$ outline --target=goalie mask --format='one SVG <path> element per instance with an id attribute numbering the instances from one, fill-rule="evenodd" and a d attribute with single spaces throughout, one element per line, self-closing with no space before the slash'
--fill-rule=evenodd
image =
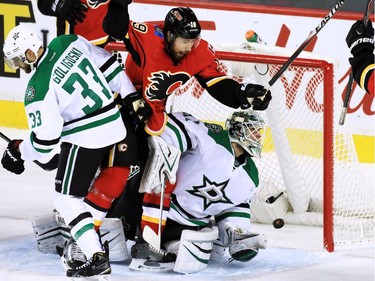
<path id="1" fill-rule="evenodd" d="M 187 39 L 197 39 L 198 44 L 200 37 L 201 27 L 197 18 L 193 11 L 187 7 L 177 7 L 179 8 L 174 8 L 170 10 L 166 16 L 164 23 L 164 34 L 166 35 L 169 30 L 172 41 L 178 36 Z"/>
<path id="2" fill-rule="evenodd" d="M 229 120 L 228 118 L 226 122 L 226 127 L 228 131 L 229 135 L 231 141 L 237 143 L 250 154 L 248 155 L 255 157 L 260 158 L 262 148 L 264 140 L 265 127 L 265 123 L 258 113 L 254 112 L 234 112 Z"/>
<path id="3" fill-rule="evenodd" d="M 19 63 L 21 62 L 29 64 L 32 67 L 35 62 L 38 58 L 38 51 L 41 46 L 42 48 L 42 41 L 35 31 L 25 25 L 18 25 L 11 30 L 8 35 L 3 45 L 4 59 L 8 66 L 13 69 L 19 69 Z M 29 48 L 35 55 L 37 59 L 33 62 L 29 62 L 26 57 L 26 52 Z"/>

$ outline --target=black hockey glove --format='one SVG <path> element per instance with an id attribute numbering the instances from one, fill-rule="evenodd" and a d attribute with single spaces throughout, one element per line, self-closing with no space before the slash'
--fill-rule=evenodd
<path id="1" fill-rule="evenodd" d="M 253 99 L 252 104 L 253 110 L 257 110 L 259 111 L 267 109 L 268 106 L 272 98 L 271 92 L 269 91 L 267 91 L 267 92 L 263 98 L 254 98 L 254 101 Z"/>
<path id="2" fill-rule="evenodd" d="M 120 109 L 126 114 L 133 120 L 135 124 L 138 124 L 143 123 L 147 120 L 148 120 L 152 113 L 152 111 L 150 107 L 147 103 L 142 97 L 142 93 L 138 92 L 136 92 L 128 95 L 122 100 L 123 102 L 123 107 Z"/>
<path id="3" fill-rule="evenodd" d="M 69 22 L 70 24 L 75 25 L 79 22 L 82 23 L 86 17 L 85 13 L 88 11 L 88 7 L 79 0 L 59 0 L 57 4 L 56 11 L 56 15 L 63 18 Z"/>
<path id="4" fill-rule="evenodd" d="M 352 26 L 346 37 L 346 42 L 353 56 L 357 56 L 356 55 L 364 50 L 368 50 L 372 52 L 374 51 L 374 29 L 371 22 L 369 20 L 365 28 L 363 21 L 361 20 L 357 20 Z"/>
<path id="5" fill-rule="evenodd" d="M 239 84 L 236 90 L 236 97 L 237 97 L 241 104 L 241 109 L 247 109 L 251 107 L 252 105 L 253 99 L 262 97 L 262 96 L 266 95 L 266 91 L 264 87 L 262 85 L 254 84 Z"/>
<path id="6" fill-rule="evenodd" d="M 1 162 L 4 168 L 11 172 L 16 174 L 20 174 L 25 170 L 24 165 L 24 160 L 21 159 L 21 155 L 19 151 L 18 152 L 18 147 L 22 140 L 17 139 L 15 140 L 10 141 L 6 149 L 3 154 Z"/>

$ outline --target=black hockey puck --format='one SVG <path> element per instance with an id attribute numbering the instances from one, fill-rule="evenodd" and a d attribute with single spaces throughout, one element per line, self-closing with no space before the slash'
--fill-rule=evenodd
<path id="1" fill-rule="evenodd" d="M 273 223 L 274 228 L 279 229 L 283 227 L 284 225 L 284 220 L 280 218 L 278 218 L 274 220 Z"/>

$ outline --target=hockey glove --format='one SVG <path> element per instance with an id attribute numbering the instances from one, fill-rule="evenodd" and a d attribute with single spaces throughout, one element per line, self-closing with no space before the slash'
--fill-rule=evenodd
<path id="1" fill-rule="evenodd" d="M 10 141 L 6 149 L 3 154 L 1 162 L 4 168 L 11 172 L 16 174 L 20 174 L 25 170 L 24 165 L 24 160 L 21 159 L 21 155 L 19 151 L 18 152 L 18 147 L 22 140 L 17 139 L 15 140 Z"/>
<path id="2" fill-rule="evenodd" d="M 137 124 L 143 123 L 144 122 L 149 119 L 152 113 L 152 111 L 149 105 L 144 100 L 141 93 L 140 92 L 136 92 L 128 95 L 123 99 L 123 109 L 125 114 L 129 115 L 132 120 Z"/>
<path id="3" fill-rule="evenodd" d="M 85 13 L 88 11 L 88 7 L 79 0 L 59 0 L 57 4 L 56 11 L 56 15 L 63 18 L 71 24 L 75 26 L 78 22 L 82 23 L 86 17 Z"/>
<path id="4" fill-rule="evenodd" d="M 374 51 L 374 29 L 371 22 L 369 20 L 365 28 L 363 21 L 361 20 L 357 20 L 352 26 L 346 38 L 346 42 L 353 56 L 357 56 L 356 55 L 364 50 L 368 50 L 372 52 Z"/>
<path id="5" fill-rule="evenodd" d="M 269 91 L 267 91 L 267 92 L 263 98 L 264 99 L 258 98 L 254 98 L 254 101 L 253 99 L 252 104 L 253 110 L 263 110 L 267 109 L 268 106 L 272 98 L 271 92 Z"/>
<path id="6" fill-rule="evenodd" d="M 254 99 L 257 98 L 261 99 L 260 98 L 266 95 L 266 91 L 264 87 L 262 85 L 254 84 L 239 84 L 236 90 L 236 95 L 241 104 L 241 109 L 247 109 L 251 107 Z M 269 105 L 267 104 L 266 108 Z"/>

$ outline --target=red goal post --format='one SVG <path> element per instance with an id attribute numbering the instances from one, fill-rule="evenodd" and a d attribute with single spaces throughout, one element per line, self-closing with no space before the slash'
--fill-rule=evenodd
<path id="1" fill-rule="evenodd" d="M 335 61 L 323 58 L 318 58 L 310 53 L 302 52 L 271 88 L 273 98 L 266 112 L 261 112 L 267 123 L 266 137 L 261 158 L 256 160 L 262 184 L 252 202 L 252 220 L 264 223 L 272 223 L 273 219 L 281 217 L 287 223 L 323 226 L 323 245 L 330 253 L 337 246 L 370 241 L 374 239 L 374 226 L 375 208 L 371 200 L 372 190 L 365 184 L 359 168 L 356 153 L 351 134 L 345 126 L 338 126 L 338 120 L 342 103 L 341 96 L 335 94 Z M 214 44 L 221 66 L 238 81 L 251 82 L 266 85 L 270 79 L 287 60 L 294 50 L 247 43 L 238 46 Z M 167 109 L 171 111 L 186 111 L 205 121 L 224 123 L 233 110 L 222 105 L 212 98 L 199 84 L 193 76 L 168 99 Z M 123 43 L 109 43 L 105 48 L 119 56 L 119 61 L 123 64 L 126 53 Z M 283 194 L 274 205 L 266 204 L 265 199 L 271 196 L 276 196 L 283 191 Z"/>

